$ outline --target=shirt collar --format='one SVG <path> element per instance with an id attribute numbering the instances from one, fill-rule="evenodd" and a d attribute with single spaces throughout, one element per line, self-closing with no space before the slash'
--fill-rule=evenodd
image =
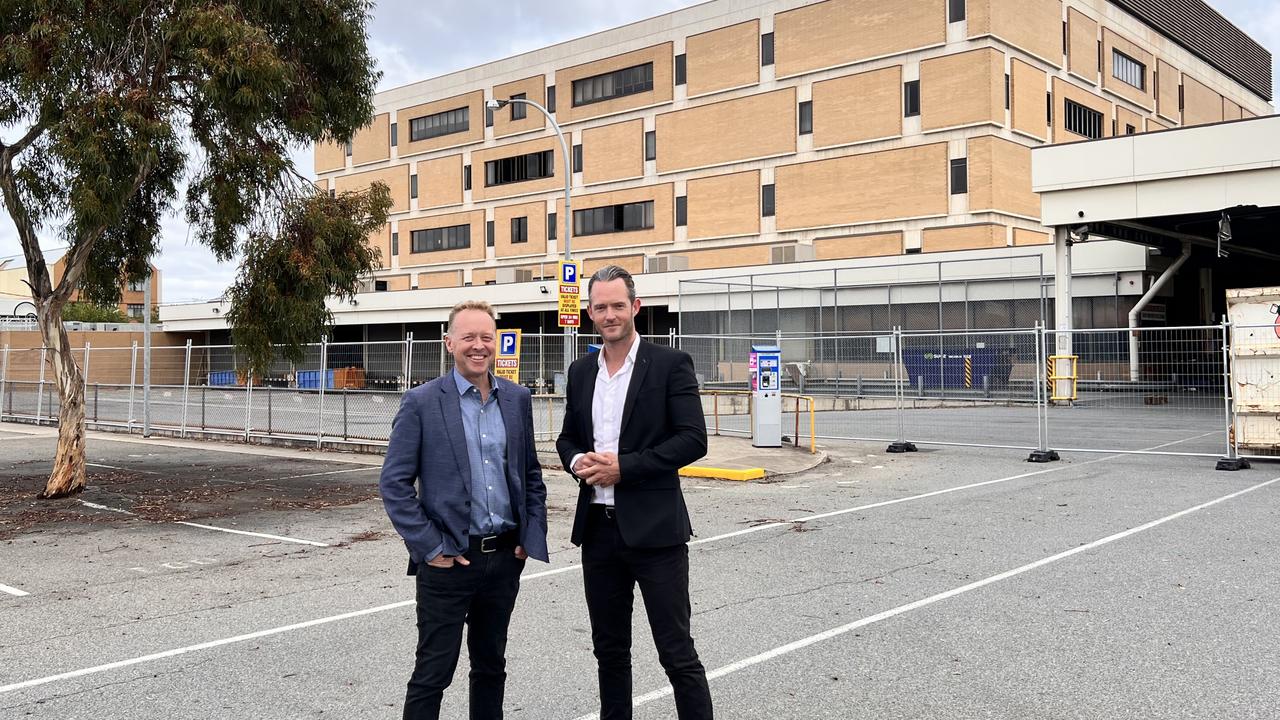
<path id="1" fill-rule="evenodd" d="M 453 375 L 459 395 L 465 395 L 467 391 L 476 386 L 460 374 L 456 367 L 453 370 Z M 492 372 L 488 372 L 489 377 L 491 392 L 496 393 L 498 386 L 495 377 Z"/>
<path id="2" fill-rule="evenodd" d="M 636 332 L 626 358 L 624 365 L 629 364 L 634 365 L 638 353 L 638 349 L 641 339 L 639 333 Z M 600 367 L 605 367 L 605 362 L 604 349 L 603 345 L 598 352 L 598 363 Z"/>

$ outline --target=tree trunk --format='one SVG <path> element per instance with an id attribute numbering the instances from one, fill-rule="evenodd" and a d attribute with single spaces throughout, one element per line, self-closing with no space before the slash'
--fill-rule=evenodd
<path id="1" fill-rule="evenodd" d="M 81 370 L 76 364 L 61 316 L 61 307 L 47 302 L 39 305 L 39 320 L 42 336 L 53 372 L 60 402 L 58 443 L 53 469 L 40 498 L 57 498 L 69 496 L 83 491 L 86 481 L 84 385 Z"/>

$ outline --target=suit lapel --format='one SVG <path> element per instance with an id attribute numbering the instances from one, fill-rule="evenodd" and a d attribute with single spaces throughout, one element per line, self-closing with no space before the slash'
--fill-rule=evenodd
<path id="1" fill-rule="evenodd" d="M 593 409 L 594 393 L 601 355 L 595 355 L 587 355 L 594 361 L 586 363 L 580 372 L 578 395 L 582 399 L 583 417 L 585 428 L 584 440 L 589 450 L 594 450 L 594 430 Z"/>
<path id="2" fill-rule="evenodd" d="M 444 420 L 444 427 L 454 454 L 456 462 L 466 488 L 470 493 L 471 479 L 471 472 L 460 405 L 460 398 L 454 379 L 447 376 L 440 384 L 441 390 L 440 400 L 442 416 Z"/>
<path id="3" fill-rule="evenodd" d="M 619 434 L 619 443 L 629 424 L 636 399 L 644 380 L 649 364 L 648 342 L 641 340 L 637 349 L 637 354 L 627 390 Z"/>

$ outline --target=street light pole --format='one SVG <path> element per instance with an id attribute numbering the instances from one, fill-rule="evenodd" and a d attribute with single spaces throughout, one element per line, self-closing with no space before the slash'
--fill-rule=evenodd
<path id="1" fill-rule="evenodd" d="M 511 98 L 506 100 L 490 100 L 485 104 L 488 110 L 495 111 L 511 103 L 522 103 L 533 107 L 542 113 L 557 135 L 562 149 L 565 182 L 564 197 L 564 223 L 563 242 L 565 262 L 572 262 L 571 244 L 572 236 L 571 185 L 573 170 L 571 154 L 562 130 L 549 111 L 542 105 L 534 101 L 523 98 Z M 567 384 L 568 368 L 576 353 L 572 327 L 564 327 L 564 370 Z M 557 277 L 557 286 L 562 278 Z"/>

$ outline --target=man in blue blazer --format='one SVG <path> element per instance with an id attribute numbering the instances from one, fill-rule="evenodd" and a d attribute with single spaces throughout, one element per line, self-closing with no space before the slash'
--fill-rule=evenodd
<path id="1" fill-rule="evenodd" d="M 489 370 L 497 347 L 495 313 L 487 303 L 467 301 L 452 308 L 445 345 L 456 361 L 454 371 L 405 393 L 393 425 L 379 486 L 390 521 L 404 540 L 410 556 L 409 575 L 416 575 L 417 625 L 419 633 L 414 670 L 408 685 L 403 716 L 404 720 L 438 719 L 443 691 L 450 685 L 460 653 L 464 623 L 469 627 L 467 637 L 470 662 L 470 719 L 501 719 L 505 681 L 505 651 L 509 624 L 526 558 L 548 561 L 546 538 L 546 493 L 535 449 L 530 392 L 522 386 L 495 377 Z"/>

